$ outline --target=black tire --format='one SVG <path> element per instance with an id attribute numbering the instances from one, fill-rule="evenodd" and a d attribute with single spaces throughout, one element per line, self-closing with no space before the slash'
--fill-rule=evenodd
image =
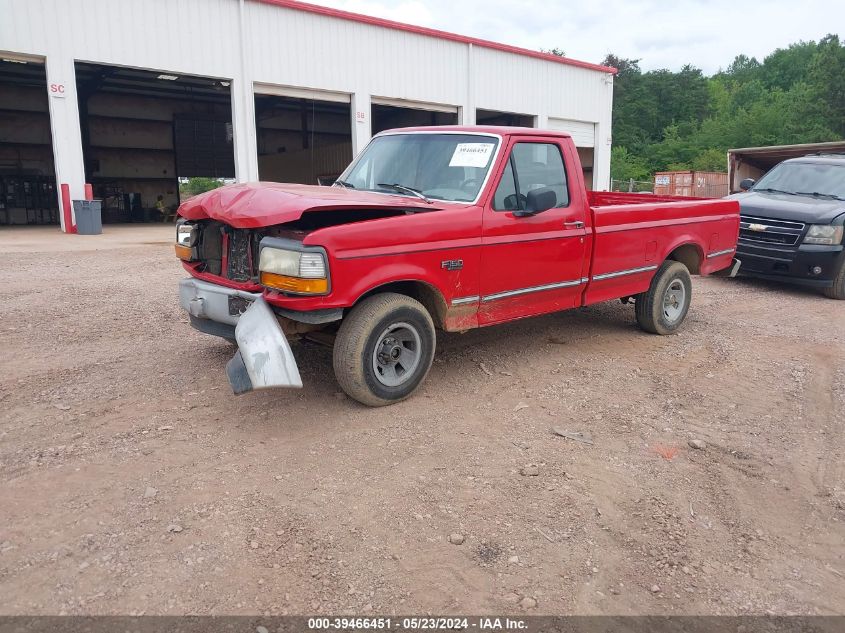
<path id="1" fill-rule="evenodd" d="M 336 378 L 343 391 L 350 397 L 368 406 L 385 406 L 405 399 L 415 391 L 425 378 L 432 364 L 436 343 L 436 336 L 431 316 L 421 303 L 407 296 L 394 293 L 382 293 L 370 297 L 358 303 L 342 321 L 333 347 L 333 365 Z M 403 367 L 403 357 L 407 357 L 409 367 Z"/>
<path id="2" fill-rule="evenodd" d="M 838 300 L 845 300 L 845 255 L 840 255 L 837 274 L 835 275 L 833 285 L 828 288 L 824 288 L 823 292 L 827 297 Z"/>
<path id="3" fill-rule="evenodd" d="M 649 290 L 636 296 L 635 310 L 637 322 L 642 329 L 651 333 L 663 335 L 671 334 L 678 330 L 686 317 L 692 299 L 692 287 L 690 274 L 685 265 L 677 261 L 667 260 L 659 267 L 652 280 Z M 674 298 L 674 304 L 668 301 Z"/>

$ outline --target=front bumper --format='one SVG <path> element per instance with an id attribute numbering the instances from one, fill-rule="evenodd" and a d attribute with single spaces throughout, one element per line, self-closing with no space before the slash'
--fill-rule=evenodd
<path id="1" fill-rule="evenodd" d="M 189 277 L 181 280 L 179 284 L 179 295 L 181 307 L 187 311 L 191 317 L 191 323 L 195 328 L 208 333 L 213 333 L 204 328 L 202 323 L 199 328 L 195 323 L 205 320 L 224 325 L 230 326 L 233 331 L 238 322 L 240 314 L 232 314 L 230 310 L 230 298 L 237 297 L 251 302 L 260 297 L 260 293 L 252 293 L 230 288 Z"/>
<path id="2" fill-rule="evenodd" d="M 741 274 L 822 288 L 832 286 L 842 257 L 843 245 L 801 245 L 796 248 L 779 247 L 767 245 L 751 244 L 740 241 L 737 248 L 737 256 L 742 262 Z M 821 270 L 817 273 L 813 272 L 816 267 Z"/>
<path id="3" fill-rule="evenodd" d="M 225 368 L 234 393 L 238 394 L 258 389 L 277 387 L 302 388 L 302 383 L 293 353 L 274 312 L 260 294 L 242 291 L 206 282 L 193 278 L 187 278 L 180 281 L 179 289 L 180 305 L 189 313 L 191 325 L 201 331 L 236 341 L 239 349 Z M 242 299 L 235 308 L 230 299 Z"/>

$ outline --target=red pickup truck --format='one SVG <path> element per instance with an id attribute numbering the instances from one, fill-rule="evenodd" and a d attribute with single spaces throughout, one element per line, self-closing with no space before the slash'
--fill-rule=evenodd
<path id="1" fill-rule="evenodd" d="M 643 330 L 661 335 L 675 332 L 685 319 L 692 298 L 691 274 L 735 274 L 740 263 L 734 258 L 739 227 L 738 202 L 729 200 L 699 200 L 587 191 L 575 146 L 568 134 L 527 128 L 447 126 L 392 130 L 377 135 L 331 187 L 268 183 L 235 184 L 194 197 L 180 206 L 175 249 L 190 277 L 180 283 L 180 301 L 195 329 L 235 341 L 240 349 L 226 367 L 235 394 L 264 387 L 303 386 L 287 338 L 304 335 L 333 344 L 333 366 L 338 383 L 349 396 L 372 407 L 389 404 L 410 396 L 427 376 L 435 351 L 435 327 L 454 332 L 616 299 L 634 303 L 636 318 Z"/>

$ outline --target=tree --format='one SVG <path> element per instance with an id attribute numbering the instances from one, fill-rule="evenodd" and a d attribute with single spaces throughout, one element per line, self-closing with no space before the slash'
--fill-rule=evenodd
<path id="1" fill-rule="evenodd" d="M 815 105 L 808 108 L 810 113 L 827 121 L 830 129 L 840 137 L 845 136 L 845 47 L 841 44 L 838 35 L 828 35 L 819 42 L 817 50 L 810 63 L 808 74 L 808 82 L 811 101 L 815 101 Z"/>
<path id="2" fill-rule="evenodd" d="M 614 179 L 642 179 L 654 172 L 672 169 L 725 170 L 727 149 L 738 147 L 829 141 L 845 137 L 845 47 L 837 35 L 829 35 L 816 42 L 799 42 L 774 51 L 761 61 L 746 55 L 738 55 L 727 68 L 708 78 L 698 68 L 688 65 L 675 72 L 664 69 L 642 73 L 638 59 L 625 59 L 609 53 L 601 63 L 619 69 L 614 83 L 613 128 L 614 145 L 611 156 L 611 172 Z"/>
<path id="3" fill-rule="evenodd" d="M 203 177 L 193 177 L 184 182 L 180 183 L 180 197 L 184 199 L 215 189 L 225 184 L 223 179 Z"/>
<path id="4" fill-rule="evenodd" d="M 779 48 L 765 58 L 761 68 L 760 78 L 768 88 L 779 88 L 783 90 L 788 90 L 798 83 L 806 80 L 810 65 L 819 46 L 814 42 L 801 42 L 789 45 L 786 49 Z"/>
<path id="5" fill-rule="evenodd" d="M 609 52 L 601 63 L 601 65 L 616 68 L 617 72 L 616 79 L 618 80 L 640 75 L 641 71 L 639 65 L 640 59 L 628 59 L 619 57 Z"/>
<path id="6" fill-rule="evenodd" d="M 698 171 L 725 172 L 727 165 L 727 152 L 716 148 L 710 148 L 700 152 L 691 162 L 691 169 Z"/>
<path id="7" fill-rule="evenodd" d="M 626 148 L 617 146 L 611 149 L 611 178 L 614 180 L 620 180 L 627 181 L 632 179 L 636 181 L 644 181 L 650 178 L 651 174 L 649 169 L 644 159 L 631 155 Z"/>

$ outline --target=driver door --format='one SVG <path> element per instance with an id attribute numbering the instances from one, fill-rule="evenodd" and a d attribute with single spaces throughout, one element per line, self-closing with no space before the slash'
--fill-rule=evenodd
<path id="1" fill-rule="evenodd" d="M 479 324 L 483 325 L 580 306 L 580 297 L 583 289 L 582 270 L 585 251 L 585 230 L 584 204 L 572 204 L 564 158 L 568 147 L 545 138 L 519 137 L 512 140 L 508 150 L 508 157 L 492 196 L 488 198 L 483 211 Z M 532 214 L 526 209 L 527 193 L 533 190 L 542 191 L 546 200 L 550 198 L 548 191 L 554 192 L 554 204 L 546 210 Z M 579 183 L 573 178 L 573 187 Z"/>

